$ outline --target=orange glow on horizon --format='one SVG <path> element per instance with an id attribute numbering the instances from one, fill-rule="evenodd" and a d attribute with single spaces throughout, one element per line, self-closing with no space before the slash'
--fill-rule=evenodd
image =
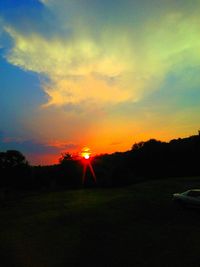
<path id="1" fill-rule="evenodd" d="M 73 155 L 73 159 L 80 160 L 83 164 L 87 164 L 92 163 L 93 159 L 98 155 L 109 154 L 117 152 L 124 152 L 130 150 L 133 144 L 142 141 L 146 141 L 152 138 L 159 140 L 168 142 L 173 139 L 178 137 L 183 138 L 188 135 L 192 135 L 194 132 L 188 133 L 180 133 L 176 135 L 175 131 L 168 133 L 167 131 L 161 130 L 160 131 L 149 128 L 148 131 L 143 132 L 133 128 L 129 127 L 128 132 L 124 130 L 123 131 L 120 129 L 125 129 L 126 126 L 122 124 L 118 131 L 114 126 L 111 130 L 107 125 L 100 125 L 101 127 L 97 129 L 93 128 L 90 131 L 87 136 L 82 136 L 77 142 L 77 146 L 69 150 L 68 152 Z M 55 147 L 58 151 L 53 154 L 48 154 L 26 153 L 25 155 L 30 164 L 35 165 L 39 165 L 43 166 L 48 165 L 59 164 L 59 159 L 61 154 L 67 152 L 64 148 L 67 142 L 62 138 L 61 141 L 47 142 L 46 141 L 47 145 Z M 92 147 L 92 152 L 90 148 L 85 146 L 85 144 L 89 144 L 90 147 Z M 73 139 L 72 143 L 76 143 Z M 133 136 L 132 133 L 136 133 Z M 114 129 L 114 133 L 112 132 Z M 129 136 L 129 138 L 126 137 Z"/>

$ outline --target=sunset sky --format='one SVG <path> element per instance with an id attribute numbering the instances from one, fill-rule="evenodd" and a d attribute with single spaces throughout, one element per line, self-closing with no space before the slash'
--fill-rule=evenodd
<path id="1" fill-rule="evenodd" d="M 87 145 L 95 153 L 106 153 L 129 150 L 135 142 L 143 141 L 153 138 L 165 141 L 175 138 L 197 134 L 200 126 L 200 0 L 55 0 L 0 0 L 0 150 L 15 149 L 20 151 L 27 157 L 31 164 L 47 164 L 56 163 L 62 152 L 77 152 Z"/>

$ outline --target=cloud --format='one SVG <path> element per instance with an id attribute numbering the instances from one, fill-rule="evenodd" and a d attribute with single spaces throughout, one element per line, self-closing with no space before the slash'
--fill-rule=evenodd
<path id="1" fill-rule="evenodd" d="M 62 10 L 67 10 L 67 7 L 74 8 L 75 15 L 80 12 L 77 6 L 76 0 L 74 6 L 65 1 L 41 1 L 48 7 L 52 9 L 52 4 L 58 18 L 61 14 L 62 28 L 66 25 L 66 31 L 70 29 L 71 34 L 62 36 L 57 32 L 54 36 L 48 37 L 37 32 L 33 31 L 22 33 L 10 25 L 3 28 L 14 41 L 14 45 L 10 51 L 6 55 L 7 60 L 12 64 L 27 70 L 35 72 L 48 78 L 48 82 L 42 83 L 42 88 L 48 96 L 48 103 L 44 106 L 51 106 L 74 105 L 86 103 L 98 105 L 110 105 L 128 101 L 136 102 L 153 91 L 158 89 L 160 84 L 164 81 L 165 76 L 171 68 L 182 68 L 183 62 L 192 65 L 198 64 L 200 57 L 198 52 L 200 45 L 198 24 L 200 21 L 197 17 L 186 17 L 180 12 L 175 12 L 167 13 L 161 20 L 158 27 L 155 19 L 145 21 L 137 27 L 142 30 L 140 33 L 129 25 L 125 29 L 121 24 L 112 24 L 99 33 L 98 38 L 93 35 L 93 29 L 99 25 L 86 25 L 85 16 L 85 10 L 80 15 L 79 20 L 63 15 Z"/>
<path id="2" fill-rule="evenodd" d="M 109 151 L 109 146 L 113 148 L 116 141 L 123 140 L 118 149 L 129 149 L 136 140 L 160 136 L 169 137 L 169 123 L 173 132 L 175 124 L 183 125 L 183 114 L 187 113 L 191 115 L 195 113 L 191 107 L 199 94 L 199 76 L 198 71 L 193 71 L 198 67 L 200 59 L 199 16 L 200 5 L 199 1 L 166 1 L 162 0 L 142 1 L 137 0 L 133 1 L 79 0 L 70 1 L 60 0 L 39 0 L 42 7 L 37 18 L 37 11 L 28 18 L 14 20 L 4 17 L 3 24 L 4 33 L 13 41 L 4 56 L 8 62 L 26 71 L 35 72 L 41 79 L 41 89 L 47 94 L 46 103 L 40 108 L 30 115 L 24 115 L 24 128 L 38 140 L 46 140 L 44 149 L 57 149 L 51 140 L 58 139 L 62 143 L 69 139 L 69 144 L 79 144 L 79 147 L 90 144 L 100 151 Z M 194 114 L 191 123 L 198 124 Z M 41 18 L 42 23 L 42 27 L 38 26 Z M 23 28 L 27 19 L 27 26 Z M 127 137 L 134 135 L 132 139 Z"/>
<path id="3" fill-rule="evenodd" d="M 28 160 L 32 165 L 45 165 L 58 163 L 58 161 L 62 153 L 68 152 L 72 152 L 77 151 L 78 147 L 80 149 L 77 144 L 71 142 L 56 140 L 55 139 L 51 141 L 45 142 L 29 139 L 16 138 L 6 137 L 3 131 L 0 131 L 0 151 L 15 150 L 17 150 L 23 153 Z"/>
<path id="4" fill-rule="evenodd" d="M 60 153 L 66 151 L 71 150 L 77 148 L 75 144 L 57 141 L 56 141 L 49 143 L 42 143 L 38 142 L 35 140 L 22 140 L 14 138 L 4 137 L 2 132 L 0 138 L 0 144 L 1 150 L 7 150 L 12 149 L 18 150 L 24 153 L 41 155 L 46 154 L 56 154 L 59 156 Z"/>
<path id="5" fill-rule="evenodd" d="M 122 74 L 126 71 L 125 64 L 117 58 L 117 55 L 110 55 L 97 46 L 93 40 L 64 40 L 60 39 L 48 40 L 43 37 L 36 34 L 32 34 L 28 36 L 24 36 L 10 28 L 6 28 L 7 33 L 15 40 L 15 46 L 7 56 L 7 60 L 13 64 L 22 67 L 23 69 L 33 71 L 39 74 L 46 75 L 49 79 L 50 83 L 44 83 L 43 86 L 44 91 L 49 95 L 49 105 L 77 104 L 83 101 L 97 101 L 101 103 L 109 102 L 113 103 L 129 99 L 133 94 L 127 88 L 121 89 L 119 84 L 114 84 L 111 88 L 106 80 L 110 79 L 114 76 Z M 93 75 L 94 72 L 106 78 L 103 79 Z"/>
<path id="6" fill-rule="evenodd" d="M 44 4 L 48 4 L 48 0 L 39 0 L 40 2 Z"/>

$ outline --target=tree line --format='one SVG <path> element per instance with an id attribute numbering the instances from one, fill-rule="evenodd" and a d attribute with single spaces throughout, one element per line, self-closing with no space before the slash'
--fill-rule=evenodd
<path id="1" fill-rule="evenodd" d="M 105 154 L 94 157 L 91 163 L 96 174 L 97 180 L 95 184 L 89 169 L 86 174 L 87 178 L 84 185 L 82 183 L 82 177 L 83 167 L 80 161 L 74 158 L 68 153 L 63 154 L 58 164 L 50 166 L 31 166 L 21 152 L 13 150 L 9 150 L 5 152 L 0 152 L 0 190 L 7 188 L 17 190 L 59 189 L 78 188 L 85 186 L 94 186 L 105 187 L 122 186 L 150 179 L 161 179 L 166 177 L 189 176 L 196 176 L 200 175 L 200 134 L 184 138 L 175 139 L 168 142 L 164 142 L 153 139 L 143 142 L 135 143 L 129 151 L 123 152 L 118 152 L 111 154 Z"/>

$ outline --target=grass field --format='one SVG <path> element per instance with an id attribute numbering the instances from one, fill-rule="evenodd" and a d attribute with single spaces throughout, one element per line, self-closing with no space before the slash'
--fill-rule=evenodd
<path id="1" fill-rule="evenodd" d="M 0 267 L 57 267 L 64 266 L 68 267 L 75 266 L 110 267 L 114 266 L 123 267 L 145 266 L 164 267 L 200 267 L 200 210 L 190 209 L 182 209 L 173 205 L 171 199 L 172 193 L 200 187 L 200 178 L 174 178 L 145 182 L 128 187 L 113 189 L 88 189 L 37 194 L 5 203 L 0 209 Z"/>

